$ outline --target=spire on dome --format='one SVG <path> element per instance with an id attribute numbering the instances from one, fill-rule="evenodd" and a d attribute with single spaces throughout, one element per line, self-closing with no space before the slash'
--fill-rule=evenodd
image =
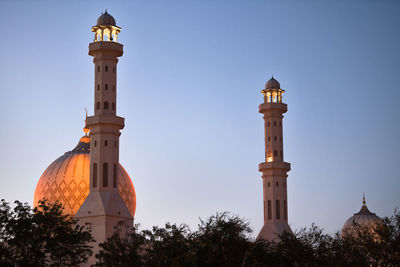
<path id="1" fill-rule="evenodd" d="M 365 194 L 363 191 L 363 205 L 365 206 L 366 205 Z"/>

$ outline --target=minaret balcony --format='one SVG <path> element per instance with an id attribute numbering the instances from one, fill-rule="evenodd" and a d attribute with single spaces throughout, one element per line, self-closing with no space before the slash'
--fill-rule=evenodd
<path id="1" fill-rule="evenodd" d="M 102 115 L 98 115 L 87 117 L 86 122 L 86 127 L 90 128 L 94 126 L 99 126 L 99 125 L 112 127 L 113 128 L 123 129 L 124 127 L 124 118 L 118 116 L 112 115 L 108 115 L 104 114 Z"/>
<path id="2" fill-rule="evenodd" d="M 279 161 L 275 161 L 270 162 L 263 162 L 259 164 L 259 171 L 264 173 L 264 172 L 268 171 L 272 171 L 272 172 L 276 171 L 280 172 L 282 171 L 286 172 L 290 171 L 290 163 Z"/>
<path id="3" fill-rule="evenodd" d="M 123 45 L 119 43 L 113 42 L 106 42 L 101 41 L 97 42 L 94 42 L 89 44 L 89 55 L 96 57 L 96 55 L 101 53 L 104 54 L 110 54 L 115 57 L 119 57 L 123 55 Z"/>
<path id="4" fill-rule="evenodd" d="M 287 104 L 283 103 L 269 102 L 271 103 L 263 103 L 259 105 L 259 113 L 264 113 L 272 111 L 277 111 L 281 113 L 283 113 L 287 112 Z"/>

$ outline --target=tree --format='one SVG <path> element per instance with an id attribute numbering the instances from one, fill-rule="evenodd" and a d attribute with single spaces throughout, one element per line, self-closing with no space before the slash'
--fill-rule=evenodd
<path id="1" fill-rule="evenodd" d="M 210 217 L 204 221 L 200 219 L 199 230 L 194 233 L 195 239 L 194 245 L 197 256 L 197 262 L 198 266 L 241 266 L 247 250 L 251 243 L 249 234 L 252 232 L 247 221 L 237 216 L 231 216 L 226 212 L 222 213 L 218 213 Z"/>
<path id="2" fill-rule="evenodd" d="M 376 225 L 372 228 L 354 224 L 355 235 L 342 235 L 338 232 L 332 235 L 327 234 L 320 228 L 313 224 L 311 227 L 302 229 L 293 234 L 285 232 L 279 235 L 279 241 L 252 240 L 250 236 L 251 230 L 245 220 L 237 216 L 232 216 L 227 213 L 218 213 L 205 220 L 201 220 L 197 231 L 193 232 L 185 225 L 166 224 L 165 228 L 153 227 L 151 231 L 147 230 L 132 232 L 130 238 L 121 241 L 119 235 L 115 235 L 100 247 L 104 250 L 98 255 L 109 255 L 108 261 L 103 261 L 101 266 L 185 266 L 250 266 L 254 267 L 263 266 L 400 266 L 400 213 L 396 210 L 394 215 L 388 218 L 384 218 L 382 223 Z M 131 259 L 141 259 L 137 261 Z"/>
<path id="3" fill-rule="evenodd" d="M 144 231 L 142 232 L 146 238 L 147 242 L 145 257 L 146 266 L 154 266 L 165 267 L 169 266 L 173 267 L 186 266 L 195 266 L 195 253 L 193 249 L 193 237 L 188 226 L 183 224 L 179 225 L 166 223 L 165 228 L 153 227 L 152 231 Z"/>
<path id="4" fill-rule="evenodd" d="M 88 228 L 84 226 L 79 226 L 74 218 L 67 214 L 63 214 L 63 210 L 62 205 L 58 203 L 50 204 L 43 200 L 39 202 L 37 207 L 33 209 L 26 203 L 15 201 L 15 206 L 12 210 L 9 204 L 3 198 L 0 203 L 0 266 L 76 266 L 86 261 L 93 254 L 89 242 L 94 241 Z"/>
<path id="5" fill-rule="evenodd" d="M 135 225 L 130 232 L 130 234 L 125 238 L 121 238 L 120 231 L 121 226 L 117 227 L 112 236 L 108 238 L 106 242 L 99 244 L 100 248 L 99 253 L 95 256 L 98 260 L 95 266 L 137 266 L 139 267 L 144 265 L 144 259 L 145 241 L 145 237 L 142 233 L 138 232 L 139 225 Z"/>

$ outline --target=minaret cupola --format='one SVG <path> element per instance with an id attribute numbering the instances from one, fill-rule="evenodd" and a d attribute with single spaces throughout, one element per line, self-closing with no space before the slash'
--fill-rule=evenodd
<path id="1" fill-rule="evenodd" d="M 117 37 L 121 29 L 120 27 L 116 26 L 116 24 L 115 20 L 106 10 L 97 20 L 97 25 L 93 26 L 91 31 L 95 33 L 94 42 L 117 42 Z"/>
<path id="2" fill-rule="evenodd" d="M 280 88 L 280 84 L 272 75 L 272 77 L 265 85 L 265 90 L 264 88 L 261 92 L 264 96 L 264 102 L 267 103 L 282 103 L 282 95 L 285 91 L 284 90 Z"/>

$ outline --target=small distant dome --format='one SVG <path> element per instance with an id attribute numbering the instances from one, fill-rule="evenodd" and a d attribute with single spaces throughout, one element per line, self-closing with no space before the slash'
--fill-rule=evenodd
<path id="1" fill-rule="evenodd" d="M 350 217 L 345 223 L 342 229 L 342 232 L 354 226 L 355 224 L 365 226 L 372 226 L 377 223 L 381 223 L 383 220 L 374 213 L 370 212 L 366 205 L 365 196 L 363 198 L 363 204 L 359 212 Z"/>
<path id="2" fill-rule="evenodd" d="M 97 22 L 97 26 L 101 25 L 106 26 L 116 26 L 116 23 L 114 18 L 108 12 L 107 14 L 107 10 L 98 18 Z"/>
<path id="3" fill-rule="evenodd" d="M 265 85 L 265 89 L 281 89 L 280 87 L 280 83 L 275 79 L 272 77 Z"/>

